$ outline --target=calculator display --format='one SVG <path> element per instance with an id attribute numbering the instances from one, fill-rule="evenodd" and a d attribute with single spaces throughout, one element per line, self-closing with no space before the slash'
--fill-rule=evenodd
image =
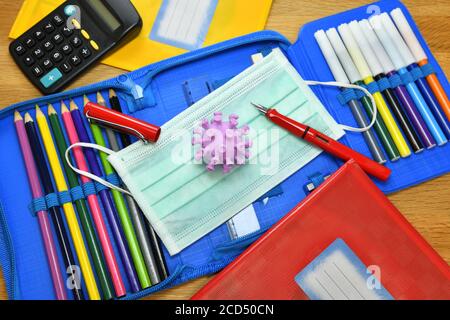
<path id="1" fill-rule="evenodd" d="M 120 23 L 114 16 L 107 7 L 103 4 L 101 0 L 88 0 L 88 2 L 91 6 L 94 11 L 100 16 L 103 21 L 110 29 L 113 32 L 119 28 L 121 24 Z"/>

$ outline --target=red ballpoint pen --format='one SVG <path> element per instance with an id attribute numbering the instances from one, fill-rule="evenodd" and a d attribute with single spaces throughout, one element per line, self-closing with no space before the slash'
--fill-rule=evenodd
<path id="1" fill-rule="evenodd" d="M 265 108 L 261 105 L 252 103 L 256 108 L 266 116 L 269 120 L 293 134 L 320 148 L 326 152 L 344 161 L 348 161 L 352 159 L 367 173 L 383 181 L 387 180 L 391 174 L 391 170 L 346 146 L 329 137 L 306 125 L 298 122 L 281 114 L 277 110 Z"/>

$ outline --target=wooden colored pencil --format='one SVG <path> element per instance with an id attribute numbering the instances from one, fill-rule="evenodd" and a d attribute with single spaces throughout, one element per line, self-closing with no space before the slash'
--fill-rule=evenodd
<path id="1" fill-rule="evenodd" d="M 74 202 L 76 207 L 87 243 L 90 251 L 93 263 L 102 291 L 104 299 L 109 300 L 115 297 L 114 296 L 104 259 L 99 243 L 85 200 L 81 199 Z M 64 135 L 58 116 L 52 105 L 49 105 L 48 112 L 50 125 L 57 147 L 58 152 L 63 164 L 63 168 L 67 178 L 70 188 L 74 188 L 80 186 L 76 175 L 65 160 L 65 153 L 68 147 Z"/>
<path id="2" fill-rule="evenodd" d="M 90 195 L 87 199 L 99 237 L 105 257 L 113 282 L 116 294 L 119 297 L 126 295 L 126 290 L 122 278 L 114 251 L 102 213 L 97 195 Z M 71 144 L 80 143 L 70 111 L 67 109 L 66 105 L 62 104 L 61 111 L 67 134 Z M 89 171 L 89 169 L 82 149 L 78 148 L 74 148 L 73 153 L 76 164 L 79 169 L 83 171 Z M 83 184 L 91 182 L 91 179 L 81 176 L 81 180 Z"/>
<path id="3" fill-rule="evenodd" d="M 45 158 L 34 122 L 34 121 L 28 112 L 25 116 L 25 126 L 32 151 L 35 160 L 42 185 L 45 194 L 50 194 L 55 192 Z M 79 277 L 75 273 L 77 270 L 73 267 L 77 265 L 76 264 L 73 252 L 71 246 L 68 234 L 67 234 L 63 217 L 59 208 L 54 207 L 49 209 L 50 216 L 53 223 L 61 250 L 66 271 L 73 280 Z M 85 298 L 81 287 L 81 283 L 73 283 L 72 291 L 73 295 L 76 300 L 84 300 Z"/>
<path id="4" fill-rule="evenodd" d="M 63 207 L 68 225 L 72 238 L 75 250 L 77 253 L 81 269 L 89 296 L 91 300 L 100 300 L 100 295 L 92 268 L 77 218 L 74 207 L 72 203 L 65 203 Z M 68 191 L 68 186 L 65 178 L 62 169 L 50 131 L 46 118 L 38 106 L 36 108 L 36 117 L 41 136 L 44 144 L 55 181 L 57 189 L 60 192 Z"/>
<path id="5" fill-rule="evenodd" d="M 57 250 L 55 244 L 47 211 L 39 211 L 37 215 L 39 225 L 47 258 L 54 289 L 57 300 L 67 300 L 67 294 L 62 274 Z M 28 139 L 23 119 L 19 112 L 15 112 L 14 121 L 26 169 L 33 198 L 36 199 L 41 198 L 43 194 L 35 162 L 34 162 L 29 140 Z"/>

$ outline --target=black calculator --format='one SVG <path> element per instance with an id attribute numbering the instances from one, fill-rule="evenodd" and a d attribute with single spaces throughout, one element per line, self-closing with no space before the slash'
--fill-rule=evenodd
<path id="1" fill-rule="evenodd" d="M 67 85 L 87 68 L 109 52 L 137 35 L 142 27 L 142 20 L 132 3 L 127 0 L 70 0 L 65 2 L 13 42 L 10 46 L 10 51 L 16 63 L 36 87 L 45 94 L 51 94 L 57 92 Z"/>

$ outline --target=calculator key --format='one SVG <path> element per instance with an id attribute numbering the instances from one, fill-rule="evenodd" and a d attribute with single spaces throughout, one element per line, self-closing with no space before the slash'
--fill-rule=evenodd
<path id="1" fill-rule="evenodd" d="M 43 57 L 44 55 L 44 53 L 42 49 L 38 48 L 34 50 L 33 53 L 35 56 L 35 57 L 39 59 Z"/>
<path id="2" fill-rule="evenodd" d="M 43 60 L 42 64 L 44 68 L 48 70 L 52 68 L 53 66 L 53 64 L 50 59 L 46 59 L 44 60 Z"/>
<path id="3" fill-rule="evenodd" d="M 82 44 L 82 40 L 77 36 L 76 36 L 71 40 L 71 44 L 72 43 L 75 48 L 76 46 L 76 48 L 81 46 Z"/>
<path id="4" fill-rule="evenodd" d="M 34 32 L 34 37 L 38 40 L 43 40 L 45 37 L 45 35 L 43 31 L 37 30 L 39 31 Z"/>
<path id="5" fill-rule="evenodd" d="M 47 88 L 48 88 L 58 81 L 58 80 L 62 78 L 63 75 L 62 74 L 59 70 L 58 68 L 54 68 L 48 73 L 40 79 L 40 81 L 46 89 Z"/>
<path id="6" fill-rule="evenodd" d="M 60 52 L 56 51 L 57 52 L 53 52 L 51 56 L 52 60 L 57 63 L 58 62 L 62 60 L 63 59 L 63 55 Z"/>
<path id="7" fill-rule="evenodd" d="M 54 35 L 53 37 L 53 41 L 55 44 L 59 44 L 63 42 L 64 40 L 63 36 L 62 35 L 58 33 L 59 34 Z"/>
<path id="8" fill-rule="evenodd" d="M 25 44 L 30 48 L 32 48 L 36 43 L 36 42 L 33 38 L 29 37 L 31 38 L 27 38 L 25 41 Z"/>
<path id="9" fill-rule="evenodd" d="M 63 18 L 59 15 L 55 15 L 53 18 L 54 23 L 58 26 L 61 26 L 64 22 Z"/>
<path id="10" fill-rule="evenodd" d="M 66 44 L 64 45 L 63 45 L 61 49 L 62 49 L 62 50 L 65 55 L 69 55 L 72 51 L 72 46 L 71 48 L 70 44 Z"/>
<path id="11" fill-rule="evenodd" d="M 43 74 L 43 70 L 40 66 L 36 65 L 37 66 L 34 66 L 32 70 L 35 76 L 39 77 L 40 76 Z"/>
<path id="12" fill-rule="evenodd" d="M 86 59 L 87 58 L 90 56 L 91 56 L 91 52 L 87 47 L 83 47 L 80 51 L 80 53 L 82 56 L 82 57 Z"/>
<path id="13" fill-rule="evenodd" d="M 81 32 L 82 35 L 85 39 L 90 40 L 90 36 L 89 34 L 86 30 L 82 29 Z"/>
<path id="14" fill-rule="evenodd" d="M 100 49 L 98 44 L 93 40 L 90 41 L 91 46 L 95 49 L 94 50 L 98 51 Z"/>
<path id="15" fill-rule="evenodd" d="M 45 32 L 49 34 L 53 32 L 55 29 L 55 28 L 52 23 L 48 22 L 50 23 L 46 23 L 48 24 L 44 25 L 44 28 L 43 28 Z"/>
<path id="16" fill-rule="evenodd" d="M 64 63 L 60 66 L 63 72 L 66 73 L 70 72 L 72 69 L 72 68 L 69 62 L 66 62 Z"/>
<path id="17" fill-rule="evenodd" d="M 63 29 L 63 35 L 66 37 L 68 37 L 72 35 L 73 34 L 73 30 L 69 28 L 66 25 Z"/>
<path id="18" fill-rule="evenodd" d="M 43 46 L 46 51 L 51 51 L 54 47 L 53 43 L 49 41 L 48 41 L 44 43 Z"/>
<path id="19" fill-rule="evenodd" d="M 22 55 L 26 52 L 26 48 L 20 43 L 19 43 L 15 46 L 14 50 L 18 55 Z"/>
<path id="20" fill-rule="evenodd" d="M 75 66 L 79 65 L 82 61 L 80 57 L 76 55 L 74 55 L 70 57 L 70 63 L 74 66 Z"/>
<path id="21" fill-rule="evenodd" d="M 32 66 L 30 65 L 34 64 L 35 61 L 32 56 L 28 56 L 24 58 L 24 63 L 28 66 Z"/>

